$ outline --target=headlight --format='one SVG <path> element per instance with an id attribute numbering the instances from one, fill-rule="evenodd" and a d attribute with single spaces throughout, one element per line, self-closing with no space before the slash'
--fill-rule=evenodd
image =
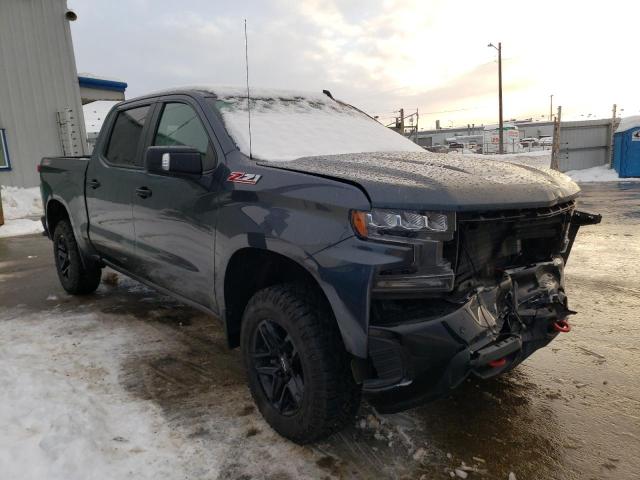
<path id="1" fill-rule="evenodd" d="M 351 211 L 351 223 L 356 233 L 363 238 L 387 240 L 415 239 L 436 240 L 446 240 L 451 238 L 455 227 L 455 214 L 451 212 L 411 211 L 383 209 L 374 209 L 368 212 L 362 211 Z"/>

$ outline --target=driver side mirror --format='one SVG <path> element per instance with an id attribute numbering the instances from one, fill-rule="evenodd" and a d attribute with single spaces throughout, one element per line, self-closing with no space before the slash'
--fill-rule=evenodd
<path id="1" fill-rule="evenodd" d="M 164 174 L 178 174 L 201 175 L 203 170 L 202 163 L 202 154 L 195 148 L 183 146 L 152 146 L 147 148 L 145 156 L 145 170 L 151 173 Z"/>

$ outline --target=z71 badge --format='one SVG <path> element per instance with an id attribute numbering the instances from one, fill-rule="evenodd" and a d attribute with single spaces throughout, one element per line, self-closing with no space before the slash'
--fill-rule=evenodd
<path id="1" fill-rule="evenodd" d="M 232 172 L 227 179 L 227 181 L 236 183 L 249 184 L 255 185 L 261 178 L 261 174 L 253 174 L 242 172 Z"/>

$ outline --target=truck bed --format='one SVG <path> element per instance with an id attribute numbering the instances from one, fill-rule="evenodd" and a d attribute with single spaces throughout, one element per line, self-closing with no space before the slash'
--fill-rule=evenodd
<path id="1" fill-rule="evenodd" d="M 44 157 L 39 166 L 41 177 L 41 189 L 44 206 L 46 212 L 51 201 L 60 202 L 69 213 L 70 219 L 79 244 L 86 240 L 88 221 L 85 198 L 85 176 L 89 164 L 90 156 L 62 156 L 60 157 Z M 44 223 L 46 233 L 50 236 L 54 233 L 49 231 L 45 221 Z"/>

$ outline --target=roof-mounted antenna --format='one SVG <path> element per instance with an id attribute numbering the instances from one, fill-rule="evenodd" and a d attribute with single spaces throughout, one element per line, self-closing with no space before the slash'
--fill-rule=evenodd
<path id="1" fill-rule="evenodd" d="M 246 80 L 247 95 L 248 115 L 248 120 L 249 142 L 249 158 L 252 159 L 252 147 L 251 124 L 250 99 L 249 78 L 248 55 L 248 46 L 247 27 L 247 23 L 245 18 L 244 20 L 245 49 Z"/>

